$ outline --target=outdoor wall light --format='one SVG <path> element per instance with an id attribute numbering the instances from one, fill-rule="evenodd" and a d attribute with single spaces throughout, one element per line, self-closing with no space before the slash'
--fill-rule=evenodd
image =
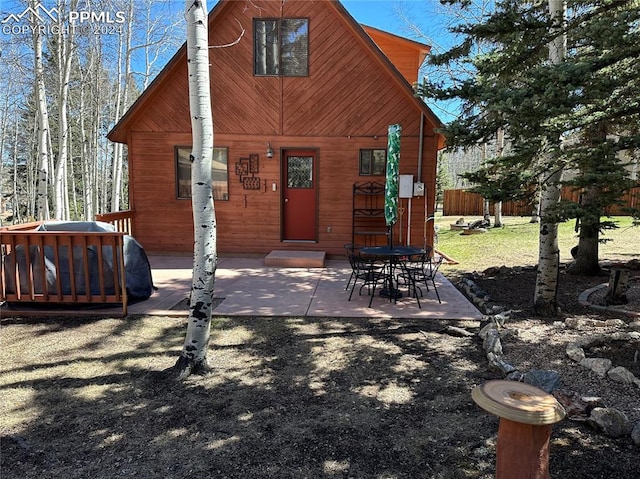
<path id="1" fill-rule="evenodd" d="M 266 153 L 266 157 L 269 158 L 273 158 L 273 150 L 270 144 L 270 142 L 268 142 L 268 145 Z"/>

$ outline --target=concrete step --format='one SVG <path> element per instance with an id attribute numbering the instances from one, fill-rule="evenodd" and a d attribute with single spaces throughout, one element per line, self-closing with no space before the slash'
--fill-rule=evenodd
<path id="1" fill-rule="evenodd" d="M 296 268 L 323 268 L 326 255 L 326 252 L 314 251 L 300 251 L 278 250 L 273 250 L 264 258 L 264 266 Z"/>

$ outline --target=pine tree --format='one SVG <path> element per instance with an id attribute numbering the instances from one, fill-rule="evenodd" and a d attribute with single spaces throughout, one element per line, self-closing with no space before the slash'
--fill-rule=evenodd
<path id="1" fill-rule="evenodd" d="M 539 268 L 547 278 L 534 298 L 535 308 L 541 314 L 552 317 L 557 311 L 554 274 L 548 271 L 558 260 L 557 242 L 545 243 L 553 234 L 558 222 L 580 215 L 581 241 L 592 241 L 604 223 L 599 222 L 603 209 L 629 187 L 618 152 L 638 146 L 637 124 L 638 118 L 640 37 L 638 31 L 639 1 L 576 0 L 570 3 L 570 9 L 563 19 L 551 10 L 562 7 L 561 1 L 533 2 L 507 0 L 496 3 L 495 11 L 480 22 L 459 26 L 454 30 L 464 36 L 464 42 L 447 52 L 432 59 L 437 63 L 466 60 L 474 66 L 476 75 L 458 80 L 451 86 L 423 84 L 420 93 L 439 99 L 459 98 L 463 101 L 464 113 L 446 127 L 447 144 L 453 147 L 471 146 L 494 139 L 499 129 L 504 128 L 511 146 L 510 151 L 501 158 L 493 158 L 471 176 L 480 186 L 483 196 L 498 200 L 513 199 L 542 188 L 547 204 L 541 211 L 541 244 Z M 565 168 L 578 173 L 566 183 L 587 188 L 582 206 L 556 201 Z M 478 43 L 493 45 L 484 55 L 472 55 L 473 46 Z M 583 253 L 593 256 L 594 252 L 585 247 Z M 464 8 L 466 1 L 451 1 Z"/>

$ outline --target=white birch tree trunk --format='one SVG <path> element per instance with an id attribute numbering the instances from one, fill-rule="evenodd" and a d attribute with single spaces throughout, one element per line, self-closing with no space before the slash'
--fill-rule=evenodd
<path id="1" fill-rule="evenodd" d="M 540 205 L 541 187 L 539 187 L 537 192 L 536 192 L 533 200 L 531 217 L 529 222 L 533 224 L 540 222 Z"/>
<path id="2" fill-rule="evenodd" d="M 547 219 L 546 211 L 560 201 L 563 167 L 559 167 L 543 182 L 540 207 L 541 215 L 539 241 L 539 257 L 534 298 L 534 311 L 539 315 L 546 317 L 552 317 L 558 314 L 557 292 L 560 257 L 558 242 L 558 224 Z M 566 56 L 566 35 L 560 33 L 549 45 L 549 59 L 552 64 L 560 64 Z M 548 0 L 550 13 L 556 31 L 560 30 L 564 22 L 566 14 L 566 5 L 563 0 Z M 546 160 L 550 160 L 546 164 L 554 164 L 552 156 L 551 144 L 549 144 Z M 549 143 L 557 143 L 559 139 L 550 139 Z"/>
<path id="3" fill-rule="evenodd" d="M 178 379 L 183 379 L 192 374 L 204 374 L 210 371 L 207 359 L 215 276 L 217 264 L 216 235 L 216 225 L 212 186 L 213 122 L 210 94 L 208 41 L 208 25 L 206 0 L 186 0 L 185 13 L 187 24 L 187 51 L 190 109 L 192 128 L 191 179 L 194 228 L 194 254 L 193 275 L 187 332 L 182 352 L 174 367 Z"/>
<path id="4" fill-rule="evenodd" d="M 13 176 L 12 187 L 13 209 L 13 218 L 12 220 L 13 224 L 22 223 L 22 219 L 21 204 L 19 200 L 18 185 L 18 146 L 19 120 L 18 110 L 15 110 L 14 115 L 14 124 L 13 158 Z"/>
<path id="5" fill-rule="evenodd" d="M 58 157 L 55 172 L 54 188 L 55 194 L 55 218 L 61 220 L 69 220 L 67 172 L 67 166 L 69 146 L 68 109 L 69 83 L 72 56 L 71 47 L 71 29 L 65 32 L 65 28 L 59 28 L 57 49 L 58 60 L 58 142 Z M 64 3 L 59 1 L 58 7 L 61 16 L 64 11 Z M 71 9 L 75 9 L 75 2 L 72 2 Z"/>
<path id="6" fill-rule="evenodd" d="M 499 202 L 494 203 L 494 228 L 502 227 L 503 226 L 502 215 L 502 201 L 497 201 Z"/>
<path id="7" fill-rule="evenodd" d="M 130 2 L 127 16 L 128 20 L 127 25 L 124 31 L 124 38 L 120 37 L 118 57 L 118 81 L 115 116 L 114 123 L 118 122 L 127 107 L 129 92 L 129 79 L 131 72 L 131 39 L 133 26 L 134 12 L 134 2 Z M 121 143 L 114 143 L 114 156 L 112 174 L 111 212 L 116 212 L 120 210 L 123 179 L 123 170 L 124 148 Z"/>
<path id="8" fill-rule="evenodd" d="M 95 162 L 90 160 L 89 147 L 89 141 L 87 133 L 86 120 L 88 110 L 85 106 L 86 86 L 87 80 L 81 67 L 79 68 L 80 82 L 79 105 L 80 116 L 79 120 L 80 146 L 80 154 L 82 173 L 82 188 L 84 200 L 83 217 L 85 221 L 92 221 L 95 217 L 93 197 L 93 181 L 91 165 Z M 87 70 L 91 72 L 91 66 L 93 63 L 93 52 L 92 52 Z"/>
<path id="9" fill-rule="evenodd" d="M 37 108 L 38 142 L 38 171 L 36 197 L 36 212 L 38 220 L 49 220 L 48 188 L 49 174 L 49 164 L 50 160 L 49 155 L 49 137 L 50 133 L 49 128 L 48 111 L 46 101 L 46 93 L 44 76 L 42 34 L 39 30 L 38 25 L 38 20 L 32 15 L 29 22 L 33 28 L 32 41 L 33 39 L 34 61 L 35 76 L 36 80 L 35 91 Z M 28 4 L 35 9 L 36 3 L 32 0 Z"/>
<path id="10" fill-rule="evenodd" d="M 560 200 L 561 187 L 560 183 L 563 172 L 560 168 L 543 183 L 540 203 L 541 217 L 539 228 L 539 254 L 537 275 L 534 296 L 534 310 L 539 316 L 552 317 L 558 314 L 557 293 L 560 257 L 558 242 L 558 224 L 550 222 L 545 218 L 545 211 Z"/>
<path id="11" fill-rule="evenodd" d="M 499 201 L 494 204 L 494 227 L 498 228 L 503 226 L 502 215 L 502 201 Z M 499 128 L 497 132 L 497 156 L 503 156 L 505 144 L 504 128 Z"/>

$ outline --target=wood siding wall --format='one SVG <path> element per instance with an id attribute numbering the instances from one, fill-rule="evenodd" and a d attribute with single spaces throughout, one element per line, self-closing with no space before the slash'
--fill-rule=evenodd
<path id="1" fill-rule="evenodd" d="M 386 138 L 353 138 L 349 139 L 292 137 L 257 137 L 220 134 L 216 136 L 215 145 L 228 148 L 229 170 L 229 201 L 215 201 L 219 251 L 230 253 L 262 253 L 277 249 L 297 249 L 322 250 L 332 254 L 342 254 L 344 244 L 351 242 L 352 216 L 352 187 L 354 182 L 371 181 L 385 182 L 382 176 L 358 176 L 358 158 L 360 148 L 386 148 Z M 132 145 L 136 160 L 132 165 L 132 176 L 146 179 L 135 183 L 135 206 L 134 235 L 149 252 L 190 252 L 193 246 L 193 226 L 190 200 L 176 199 L 174 145 L 188 145 L 191 139 L 189 134 L 135 134 Z M 319 180 L 318 243 L 281 243 L 280 238 L 281 203 L 280 164 L 280 149 L 297 148 L 318 148 Z M 242 157 L 246 157 L 251 153 L 259 153 L 259 174 L 263 187 L 259 190 L 244 190 L 235 172 L 235 163 Z M 417 163 L 418 137 L 406 137 L 401 138 L 400 174 L 412 174 L 417 180 Z M 422 245 L 424 241 L 425 196 L 412 199 L 411 233 L 412 243 Z M 435 183 L 432 175 L 428 176 L 433 161 L 424 161 L 422 178 L 427 188 L 433 190 Z M 435 141 L 425 143 L 424 158 L 435 158 Z M 406 209 L 402 238 L 407 236 L 408 200 L 400 200 Z M 271 141 L 275 156 L 268 160 L 264 154 L 267 141 Z M 435 206 L 428 195 L 427 211 L 432 212 Z M 432 224 L 428 223 L 427 239 L 431 244 Z M 398 224 L 393 238 L 399 238 Z M 274 182 L 277 186 L 275 193 L 271 187 Z"/>
<path id="2" fill-rule="evenodd" d="M 354 36 L 347 21 L 327 2 L 307 1 L 302 2 L 260 2 L 260 10 L 246 7 L 245 2 L 228 2 L 210 29 L 210 45 L 226 45 L 237 39 L 241 31 L 240 22 L 245 32 L 239 43 L 230 47 L 211 49 L 211 81 L 215 146 L 228 148 L 229 174 L 229 201 L 216 201 L 219 251 L 231 253 L 262 253 L 277 249 L 323 250 L 331 254 L 343 254 L 343 245 L 351 241 L 353 182 L 384 181 L 384 177 L 358 176 L 359 148 L 386 148 L 388 124 L 402 124 L 400 173 L 418 176 L 417 165 L 421 113 L 409 89 L 405 88 L 380 59 L 367 50 L 366 43 Z M 136 113 L 128 132 L 131 209 L 135 210 L 134 235 L 148 251 L 191 252 L 193 245 L 193 227 L 190 200 L 176 199 L 174 147 L 191 145 L 186 61 L 178 65 L 156 91 L 149 106 Z M 319 178 L 318 243 L 282 243 L 280 235 L 281 206 L 280 163 L 281 148 L 317 148 Z M 257 77 L 253 75 L 253 17 L 309 17 L 309 77 Z M 437 142 L 433 123 L 426 119 L 421 176 L 428 192 L 434 192 Z M 235 172 L 236 161 L 253 153 L 260 154 L 258 176 L 263 184 L 260 190 L 244 190 Z M 412 237 L 417 245 L 424 243 L 424 198 L 417 198 L 412 205 Z M 266 159 L 267 142 L 274 149 L 274 158 Z M 429 223 L 427 235 L 431 243 L 432 227 Z M 430 196 L 427 211 L 435 209 Z M 274 193 L 271 187 L 274 182 L 278 187 Z"/>
<path id="3" fill-rule="evenodd" d="M 425 57 L 417 47 L 404 44 L 386 33 L 377 31 L 373 29 L 365 27 L 365 31 L 369 34 L 376 44 L 385 54 L 393 64 L 407 80 L 411 84 L 418 82 L 418 71 Z"/>
<path id="4" fill-rule="evenodd" d="M 483 216 L 483 198 L 479 194 L 463 190 L 447 190 L 444 192 L 443 205 L 443 215 L 448 216 L 478 215 Z M 630 191 L 621 198 L 623 205 L 616 205 L 606 209 L 607 214 L 614 216 L 621 216 L 629 214 L 623 208 L 640 208 L 640 185 Z M 503 202 L 502 207 L 502 214 L 505 216 L 528 216 L 532 214 L 532 206 L 525 202 Z M 581 192 L 569 187 L 564 187 L 561 194 L 563 199 L 575 202 L 579 202 Z M 490 203 L 490 214 L 494 215 L 494 205 Z"/>

